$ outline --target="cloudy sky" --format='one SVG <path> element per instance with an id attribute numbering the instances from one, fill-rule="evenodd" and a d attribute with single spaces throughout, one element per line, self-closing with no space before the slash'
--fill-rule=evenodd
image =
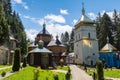
<path id="1" fill-rule="evenodd" d="M 99 12 L 103 13 L 106 12 L 112 17 L 112 13 L 115 8 L 118 11 L 120 11 L 120 4 L 119 6 L 120 0 L 86 0 L 11 0 L 13 9 L 14 10 L 20 15 L 22 21 L 25 28 L 26 34 L 27 32 L 27 36 L 30 40 L 34 40 L 35 37 L 37 33 L 39 33 L 42 29 L 43 28 L 42 26 L 45 19 L 46 25 L 46 27 L 50 34 L 53 34 L 51 35 L 56 36 L 58 34 L 59 36 L 66 31 L 70 32 L 73 28 L 75 23 L 80 19 L 81 15 L 82 2 L 84 2 L 85 9 L 86 11 L 86 15 L 90 17 L 90 18 L 94 20 Z"/>

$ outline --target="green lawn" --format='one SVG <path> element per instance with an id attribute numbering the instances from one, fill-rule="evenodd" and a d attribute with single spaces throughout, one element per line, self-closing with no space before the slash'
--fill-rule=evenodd
<path id="1" fill-rule="evenodd" d="M 3 79 L 4 80 L 34 80 L 34 74 L 35 68 L 33 67 L 28 66 L 28 67 L 18 72 L 14 72 L 16 73 L 7 78 Z M 52 71 L 48 70 L 41 70 L 40 68 L 39 76 L 38 80 L 54 80 L 53 77 L 54 74 L 58 74 L 59 80 L 65 80 L 65 74 L 63 73 L 56 73 Z M 47 76 L 48 79 L 46 79 Z"/>
<path id="2" fill-rule="evenodd" d="M 113 70 L 110 69 L 106 70 L 108 69 L 104 69 L 104 77 L 119 78 L 120 78 L 120 69 L 111 69 Z M 94 69 L 90 69 L 89 71 L 88 69 L 88 74 L 93 74 Z"/>
<path id="3" fill-rule="evenodd" d="M 1 68 L 12 66 L 10 65 L 0 65 L 0 69 Z"/>
<path id="4" fill-rule="evenodd" d="M 58 66 L 57 69 L 60 70 L 64 70 L 68 71 L 68 66 L 62 66 L 64 67 Z"/>
<path id="5" fill-rule="evenodd" d="M 8 72 L 12 71 L 12 69 L 10 68 L 6 68 L 8 69 L 0 70 L 0 75 L 3 71 Z"/>

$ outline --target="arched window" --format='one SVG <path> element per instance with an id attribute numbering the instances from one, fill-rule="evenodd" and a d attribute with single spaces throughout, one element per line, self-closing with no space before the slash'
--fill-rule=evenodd
<path id="1" fill-rule="evenodd" d="M 79 40 L 80 38 L 80 33 L 79 35 Z"/>
<path id="2" fill-rule="evenodd" d="M 89 32 L 88 34 L 88 38 L 90 38 L 91 37 Z"/>

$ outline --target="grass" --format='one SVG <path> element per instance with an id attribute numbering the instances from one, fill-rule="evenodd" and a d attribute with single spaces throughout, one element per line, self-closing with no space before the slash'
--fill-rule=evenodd
<path id="1" fill-rule="evenodd" d="M 62 66 L 64 67 L 58 66 L 57 69 L 59 70 L 63 70 L 68 71 L 69 67 L 68 69 L 68 66 Z"/>
<path id="2" fill-rule="evenodd" d="M 34 72 L 35 68 L 30 66 L 29 66 L 24 69 L 18 72 L 14 72 L 16 73 L 8 77 L 3 79 L 4 80 L 34 80 Z M 48 79 L 49 80 L 55 80 L 53 78 L 54 74 L 58 74 L 59 80 L 65 80 L 65 74 L 63 73 L 58 73 L 48 70 L 40 70 L 38 80 L 46 80 L 46 76 Z"/>
<path id="3" fill-rule="evenodd" d="M 9 67 L 11 65 L 0 65 L 0 68 Z"/>
<path id="4" fill-rule="evenodd" d="M 109 69 L 104 69 L 104 77 L 116 78 L 120 78 L 120 69 L 111 69 L 113 70 Z M 88 69 L 88 74 L 91 74 L 92 75 L 94 71 L 94 69 L 92 67 L 89 71 Z"/>
<path id="5" fill-rule="evenodd" d="M 12 69 L 10 68 L 6 68 L 8 69 L 0 70 L 0 75 L 3 71 L 8 72 L 12 71 Z"/>

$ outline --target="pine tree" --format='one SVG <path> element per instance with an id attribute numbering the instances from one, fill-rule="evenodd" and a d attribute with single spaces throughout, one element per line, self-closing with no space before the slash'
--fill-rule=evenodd
<path id="1" fill-rule="evenodd" d="M 70 36 L 70 43 L 69 41 L 70 45 L 70 52 L 73 52 L 74 50 L 74 30 L 72 30 Z"/>
<path id="2" fill-rule="evenodd" d="M 3 43 L 7 41 L 9 41 L 9 27 L 6 20 L 5 13 L 3 9 L 3 7 L 0 3 L 0 31 L 1 29 L 0 34 L 0 42 Z"/>
<path id="3" fill-rule="evenodd" d="M 112 45 L 114 41 L 112 35 L 112 25 L 113 27 L 112 22 L 109 16 L 105 13 L 104 13 L 101 19 L 99 33 L 98 32 L 99 37 L 98 35 L 100 49 L 107 43 L 107 39 L 106 41 L 107 35 L 109 37 L 110 41 L 109 41 Z"/>

